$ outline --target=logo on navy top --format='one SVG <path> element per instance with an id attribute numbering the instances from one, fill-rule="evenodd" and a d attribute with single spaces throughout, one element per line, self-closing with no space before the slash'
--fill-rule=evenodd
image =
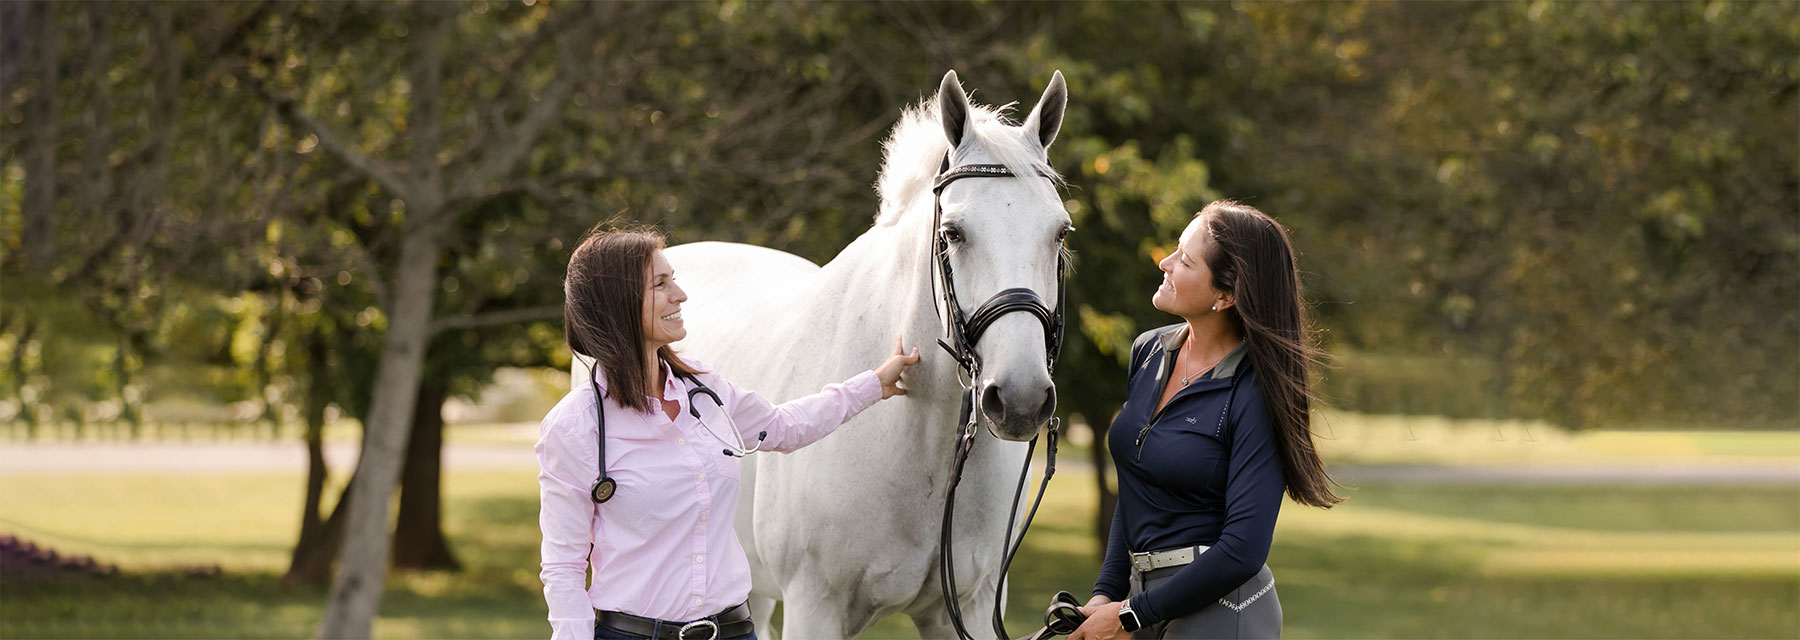
<path id="1" fill-rule="evenodd" d="M 1192 424 L 1197 424 L 1196 419 L 1192 417 L 1189 417 L 1184 419 L 1189 423 Z"/>

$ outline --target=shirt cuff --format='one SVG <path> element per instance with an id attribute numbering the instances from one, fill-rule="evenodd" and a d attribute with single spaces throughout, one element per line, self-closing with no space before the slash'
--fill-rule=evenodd
<path id="1" fill-rule="evenodd" d="M 845 381 L 844 386 L 858 405 L 852 415 L 867 409 L 882 399 L 882 386 L 878 376 L 874 370 L 868 370 Z"/>
<path id="2" fill-rule="evenodd" d="M 1157 612 L 1156 608 L 1152 602 L 1144 597 L 1149 591 L 1145 591 L 1132 598 L 1132 609 L 1136 613 L 1141 625 L 1147 627 L 1162 622 L 1163 618 Z"/>
<path id="3" fill-rule="evenodd" d="M 586 618 L 568 618 L 550 619 L 553 634 L 551 640 L 593 640 L 596 626 L 594 617 Z"/>

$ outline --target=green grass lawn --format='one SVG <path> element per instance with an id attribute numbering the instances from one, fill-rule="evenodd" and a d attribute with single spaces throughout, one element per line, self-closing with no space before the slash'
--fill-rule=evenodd
<path id="1" fill-rule="evenodd" d="M 1291 638 L 1800 638 L 1800 487 L 1490 486 L 1362 483 L 1345 504 L 1327 511 L 1286 504 L 1271 558 Z M 0 531 L 67 553 L 89 555 L 124 570 L 118 577 L 18 578 L 0 567 L 0 637 L 303 637 L 314 633 L 326 590 L 282 587 L 278 581 L 297 527 L 301 485 L 298 474 L 160 475 L 0 475 Z M 535 469 L 452 474 L 445 479 L 446 527 L 466 571 L 394 574 L 375 631 L 383 638 L 542 637 L 548 631 L 537 573 Z M 1009 629 L 1017 636 L 1034 629 L 1050 594 L 1061 588 L 1085 596 L 1099 562 L 1091 530 L 1094 481 L 1087 471 L 1064 469 L 1059 474 L 1013 571 Z M 890 617 L 863 635 L 867 638 L 916 638 L 908 621 Z M 1762 448 L 1702 437 L 1727 449 L 1711 455 L 1736 458 Z M 1631 448 L 1669 447 L 1664 434 L 1652 433 Z M 210 565 L 224 569 L 218 576 L 192 571 Z"/>

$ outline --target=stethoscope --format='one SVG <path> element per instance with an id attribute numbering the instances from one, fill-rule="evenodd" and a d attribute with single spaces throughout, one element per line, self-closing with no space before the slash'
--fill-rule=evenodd
<path id="1" fill-rule="evenodd" d="M 720 398 L 708 387 L 699 381 L 697 377 L 680 376 L 689 381 L 691 386 L 688 392 L 689 412 L 714 439 L 726 447 L 722 452 L 725 456 L 743 457 L 760 450 L 768 434 L 766 430 L 760 432 L 753 446 L 746 448 L 741 434 L 733 417 L 726 411 Z M 704 395 L 710 398 L 727 420 L 730 432 L 735 440 L 736 444 L 719 436 L 701 414 L 696 401 L 696 395 Z"/>
<path id="2" fill-rule="evenodd" d="M 740 458 L 760 450 L 768 434 L 766 430 L 760 432 L 754 445 L 747 447 L 734 419 L 725 408 L 719 396 L 696 377 L 677 372 L 677 376 L 689 382 L 688 400 L 689 412 L 701 425 L 708 434 L 725 447 L 722 451 L 723 455 Z M 599 470 L 598 478 L 590 489 L 590 497 L 595 504 L 607 502 L 616 492 L 617 484 L 605 471 L 605 428 L 604 405 L 595 374 L 596 362 L 590 369 L 590 382 L 593 386 L 596 398 L 597 430 L 597 458 Z M 727 420 L 733 440 L 727 440 L 717 434 L 700 412 L 697 399 L 700 394 L 710 398 Z"/>

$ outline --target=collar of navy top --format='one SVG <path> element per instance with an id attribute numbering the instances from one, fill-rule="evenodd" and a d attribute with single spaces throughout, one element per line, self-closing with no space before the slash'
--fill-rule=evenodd
<path id="1" fill-rule="evenodd" d="M 1247 341 L 1242 341 L 1212 368 L 1211 372 L 1200 377 L 1195 382 L 1207 380 L 1225 380 L 1233 377 L 1247 354 Z M 1174 327 L 1159 337 L 1157 343 L 1161 350 L 1163 369 L 1163 375 L 1159 375 L 1157 379 L 1166 379 L 1167 371 L 1174 364 L 1170 355 L 1175 353 L 1187 338 L 1189 327 L 1184 323 Z M 1146 364 L 1150 361 L 1146 358 Z"/>
<path id="2" fill-rule="evenodd" d="M 1241 342 L 1207 373 L 1178 390 L 1167 402 L 1155 407 L 1146 422 L 1136 435 L 1134 460 L 1141 459 L 1145 441 L 1155 425 L 1162 419 L 1164 412 L 1184 398 L 1197 394 L 1226 389 L 1230 390 L 1214 425 L 1214 437 L 1223 438 L 1237 384 L 1235 376 L 1247 353 L 1246 343 Z M 1171 328 L 1156 339 L 1156 346 L 1162 351 L 1156 361 L 1160 362 L 1155 384 L 1142 390 L 1152 404 L 1161 393 L 1173 369 L 1175 358 L 1171 357 L 1186 339 L 1188 328 L 1184 323 Z M 1199 424 L 1196 416 L 1182 416 L 1189 424 Z M 1152 359 L 1146 358 L 1146 368 Z"/>

